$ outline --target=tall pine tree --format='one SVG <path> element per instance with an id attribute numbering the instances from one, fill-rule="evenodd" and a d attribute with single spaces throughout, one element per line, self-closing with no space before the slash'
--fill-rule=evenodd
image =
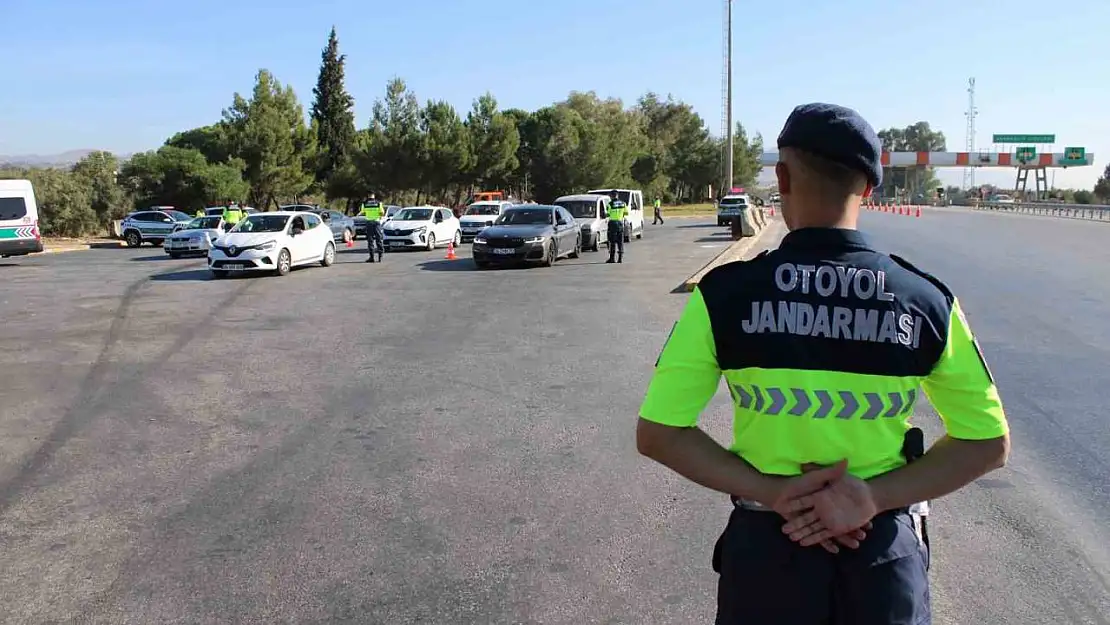
<path id="1" fill-rule="evenodd" d="M 322 61 L 317 83 L 314 89 L 315 100 L 312 107 L 311 118 L 317 135 L 318 155 L 316 170 L 316 181 L 323 185 L 347 162 L 354 147 L 356 133 L 353 109 L 353 98 L 346 92 L 344 69 L 346 56 L 339 54 L 336 30 L 333 26 L 330 33 L 328 43 L 322 54 Z"/>

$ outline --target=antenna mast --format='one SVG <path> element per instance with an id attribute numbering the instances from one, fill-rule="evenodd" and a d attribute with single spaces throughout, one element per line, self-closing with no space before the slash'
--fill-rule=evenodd
<path id="1" fill-rule="evenodd" d="M 731 151 L 730 147 L 731 127 L 731 6 L 731 0 L 724 0 L 723 4 L 722 27 L 722 64 L 721 87 L 721 119 L 722 157 L 719 183 L 722 187 L 718 193 L 722 195 L 731 187 Z"/>
<path id="2" fill-rule="evenodd" d="M 978 111 L 975 105 L 975 78 L 970 78 L 968 82 L 968 108 L 965 114 L 967 119 L 966 136 L 966 150 L 970 159 L 975 158 L 973 154 L 975 150 L 975 120 L 978 114 Z M 964 174 L 964 189 L 970 189 L 975 186 L 975 167 L 966 167 Z"/>
<path id="3" fill-rule="evenodd" d="M 734 147 L 732 115 L 732 0 L 725 0 L 724 11 L 725 15 L 724 36 L 724 70 L 722 95 L 723 103 L 723 130 L 722 135 L 725 140 L 724 170 L 723 193 L 727 193 L 733 186 L 733 159 Z"/>

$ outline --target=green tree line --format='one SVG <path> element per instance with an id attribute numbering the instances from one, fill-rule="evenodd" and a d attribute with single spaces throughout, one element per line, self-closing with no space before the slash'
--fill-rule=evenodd
<path id="1" fill-rule="evenodd" d="M 43 212 L 44 233 L 75 236 L 101 232 L 132 209 L 165 204 L 187 211 L 235 200 L 266 211 L 296 200 L 351 207 L 372 192 L 397 204 L 428 202 L 457 206 L 476 190 L 504 190 L 519 198 L 550 201 L 559 195 L 601 186 L 635 187 L 671 203 L 705 201 L 720 185 L 725 142 L 710 133 L 704 120 L 685 102 L 648 92 L 629 107 L 617 99 L 602 99 L 593 92 L 571 92 L 566 99 L 535 111 L 501 108 L 492 93 L 481 94 L 463 114 L 442 99 L 421 102 L 401 78 L 390 79 L 364 127 L 357 128 L 353 99 L 345 88 L 346 59 L 333 28 L 323 53 L 311 108 L 306 113 L 294 91 L 265 69 L 259 71 L 249 95 L 236 94 L 215 123 L 175 134 L 156 150 L 135 154 L 123 161 L 104 151 L 91 154 L 70 170 L 0 170 L 0 177 L 30 177 Z M 760 171 L 761 136 L 750 137 L 739 123 L 734 138 L 734 184 L 753 185 Z"/>
<path id="2" fill-rule="evenodd" d="M 458 207 L 475 190 L 504 190 L 519 198 L 545 202 L 563 194 L 598 187 L 635 187 L 670 204 L 705 201 L 721 187 L 725 142 L 711 135 L 705 122 L 686 102 L 648 92 L 631 105 L 590 92 L 571 92 L 565 99 L 534 111 L 501 108 L 490 92 L 477 97 L 468 111 L 460 112 L 443 100 L 420 100 L 400 77 L 389 80 L 363 128 L 356 123 L 353 99 L 345 87 L 346 60 L 333 29 L 323 50 L 311 107 L 306 112 L 292 88 L 264 69 L 258 72 L 250 94 L 234 94 L 229 105 L 212 124 L 176 133 L 159 148 L 122 160 L 107 152 L 93 152 L 68 171 L 52 169 L 0 169 L 0 178 L 31 178 L 41 209 L 44 234 L 78 236 L 104 232 L 131 209 L 166 204 L 187 211 L 235 200 L 267 211 L 289 202 L 310 202 L 350 208 L 372 192 L 397 204 L 434 203 Z M 755 184 L 764 143 L 759 135 L 749 137 L 741 123 L 734 130 L 734 185 L 747 187 Z M 945 138 L 924 121 L 902 129 L 892 128 L 880 132 L 887 150 L 944 150 Z M 936 187 L 931 169 L 886 171 L 887 185 L 892 192 Z M 1110 194 L 1105 175 L 1094 193 Z"/>

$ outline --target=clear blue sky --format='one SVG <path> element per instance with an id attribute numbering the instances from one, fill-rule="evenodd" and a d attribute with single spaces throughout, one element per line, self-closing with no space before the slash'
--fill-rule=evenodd
<path id="1" fill-rule="evenodd" d="M 402 76 L 422 99 L 446 99 L 465 113 L 475 95 L 490 89 L 504 107 L 536 108 L 563 98 L 571 90 L 592 90 L 630 102 L 648 89 L 690 102 L 716 133 L 720 128 L 723 0 L 437 0 L 400 2 L 373 0 L 195 0 L 185 3 L 151 0 L 0 0 L 6 29 L 0 47 L 5 62 L 0 112 L 0 154 L 49 154 L 88 147 L 128 153 L 158 147 L 172 132 L 214 122 L 235 91 L 249 92 L 256 70 L 266 67 L 295 88 L 307 109 L 329 27 L 337 25 L 360 127 L 390 76 Z M 987 147 L 992 133 L 1056 133 L 1059 147 L 1076 144 L 1096 153 L 1097 166 L 1056 173 L 1057 186 L 1091 186 L 1110 156 L 1110 66 L 1098 41 L 1110 23 L 1110 1 L 1080 0 L 1057 4 L 1042 0 L 909 2 L 889 0 L 782 0 L 758 2 L 735 0 L 735 117 L 772 141 L 793 105 L 817 99 L 854 106 L 879 128 L 927 120 L 947 134 L 950 151 L 965 147 L 966 79 L 977 77 L 978 147 Z M 977 180 L 1007 183 L 1008 172 Z M 943 177 L 958 182 L 959 169 Z"/>

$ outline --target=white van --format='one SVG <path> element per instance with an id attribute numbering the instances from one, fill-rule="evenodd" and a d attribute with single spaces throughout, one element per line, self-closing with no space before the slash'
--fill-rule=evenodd
<path id="1" fill-rule="evenodd" d="M 581 244 L 583 250 L 598 252 L 602 244 L 608 245 L 606 222 L 610 199 L 608 195 L 594 194 L 578 194 L 559 197 L 554 201 L 554 205 L 562 207 L 575 218 L 576 223 L 581 229 Z"/>
<path id="2" fill-rule="evenodd" d="M 619 189 L 599 189 L 587 191 L 588 194 L 596 194 L 609 195 L 616 191 L 618 201 L 623 201 L 630 209 L 629 217 L 625 225 L 625 241 L 629 242 L 634 233 L 637 239 L 643 239 L 644 229 L 644 205 L 643 194 L 641 190 Z"/>
<path id="3" fill-rule="evenodd" d="M 0 257 L 5 257 L 42 252 L 44 248 L 41 239 L 37 206 L 31 182 L 27 180 L 0 180 Z"/>

